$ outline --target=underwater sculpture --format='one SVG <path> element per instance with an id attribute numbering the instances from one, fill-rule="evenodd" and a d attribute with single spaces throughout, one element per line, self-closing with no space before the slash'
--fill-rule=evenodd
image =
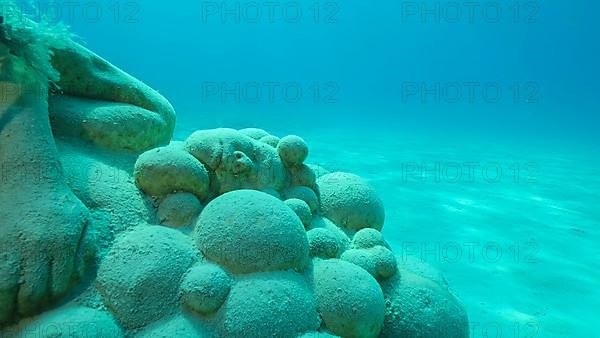
<path id="1" fill-rule="evenodd" d="M 469 337 L 467 316 L 460 302 L 452 295 L 443 279 L 421 274 L 422 268 L 396 258 L 381 233 L 385 218 L 384 206 L 372 187 L 357 175 L 327 171 L 305 163 L 310 148 L 298 135 L 279 138 L 259 129 L 218 129 L 197 131 L 182 142 L 170 142 L 174 125 L 174 110 L 162 96 L 81 46 L 54 32 L 27 22 L 4 22 L 0 44 L 0 81 L 11 89 L 0 109 L 0 158 L 4 164 L 19 164 L 15 172 L 4 172 L 0 193 L 0 335 L 36 334 L 40 336 L 107 337 Z M 34 177 L 24 176 L 22 170 L 37 163 L 57 171 L 40 170 Z M 43 89 L 39 92 L 24 91 L 27 85 Z M 61 88 L 47 96 L 48 86 Z"/>

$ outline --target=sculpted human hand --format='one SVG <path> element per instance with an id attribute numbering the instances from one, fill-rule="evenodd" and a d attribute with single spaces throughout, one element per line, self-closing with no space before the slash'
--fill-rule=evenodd
<path id="1" fill-rule="evenodd" d="M 83 275 L 85 268 L 91 261 L 92 250 L 85 236 L 89 217 L 87 209 L 70 191 L 42 185 L 39 190 L 26 187 L 22 190 L 10 192 L 7 188 L 0 191 L 1 216 L 2 222 L 0 226 L 0 324 L 9 322 L 19 317 L 27 317 L 38 313 L 65 295 Z"/>

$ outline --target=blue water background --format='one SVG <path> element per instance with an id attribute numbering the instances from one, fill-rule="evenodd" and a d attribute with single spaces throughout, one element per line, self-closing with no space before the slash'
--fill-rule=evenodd
<path id="1" fill-rule="evenodd" d="M 251 125 L 292 130 L 319 124 L 340 128 L 349 127 L 378 128 L 400 132 L 451 133 L 473 137 L 499 137 L 529 143 L 568 143 L 585 146 L 598 141 L 597 133 L 600 111 L 598 100 L 600 71 L 597 17 L 600 7 L 596 1 L 552 2 L 518 2 L 520 17 L 516 21 L 513 1 L 480 2 L 470 23 L 468 8 L 461 4 L 462 16 L 458 23 L 448 22 L 456 15 L 449 6 L 445 16 L 443 10 L 450 2 L 426 1 L 427 8 L 441 7 L 440 23 L 431 13 L 423 19 L 420 14 L 409 15 L 406 11 L 413 2 L 391 1 L 345 1 L 333 2 L 334 7 L 318 1 L 320 12 L 316 21 L 313 2 L 297 2 L 303 10 L 300 22 L 290 23 L 285 20 L 294 17 L 292 9 L 286 17 L 279 9 L 290 2 L 279 2 L 272 20 L 262 2 L 224 1 L 228 9 L 256 4 L 263 9 L 262 18 L 256 23 L 249 22 L 254 15 L 251 9 L 236 22 L 235 15 L 206 14 L 213 2 L 191 1 L 159 1 L 99 3 L 104 13 L 97 23 L 93 23 L 94 10 L 77 10 L 69 24 L 88 46 L 109 60 L 161 91 L 176 107 L 180 121 L 202 127 Z M 241 84 L 270 82 L 299 84 L 304 93 L 299 103 L 286 103 L 280 91 L 271 103 L 265 86 L 262 99 L 255 103 L 248 102 L 243 95 L 239 104 L 231 94 L 223 101 L 219 95 L 203 97 L 203 83 L 224 83 L 231 90 L 237 82 Z M 466 86 L 459 103 L 450 103 L 442 98 L 439 104 L 431 94 L 423 101 L 418 93 L 403 101 L 403 83 L 425 83 L 427 87 L 463 82 L 494 83 L 504 91 L 498 103 L 486 102 L 479 86 L 473 102 L 469 102 Z M 311 86 L 319 83 L 321 96 L 315 104 Z M 491 23 L 496 6 L 504 11 L 498 23 Z M 325 94 L 340 90 L 333 98 L 336 103 L 325 103 Z M 514 82 L 519 84 L 521 97 L 514 103 Z M 538 91 L 532 98 L 536 103 L 523 102 L 532 91 Z M 484 16 L 483 7 L 488 3 L 496 4 Z M 119 6 L 120 12 L 116 14 L 112 6 Z"/>

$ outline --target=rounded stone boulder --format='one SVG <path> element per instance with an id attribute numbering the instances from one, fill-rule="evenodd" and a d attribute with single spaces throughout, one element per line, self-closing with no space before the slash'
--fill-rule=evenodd
<path id="1" fill-rule="evenodd" d="M 134 229 L 118 237 L 111 249 L 99 267 L 96 285 L 105 303 L 122 325 L 129 329 L 142 327 L 168 314 L 178 306 L 178 292 L 181 278 L 188 269 L 198 259 L 198 253 L 189 237 L 176 230 L 160 226 L 139 225 Z"/>
<path id="2" fill-rule="evenodd" d="M 239 132 L 244 135 L 256 140 L 259 140 L 264 137 L 270 136 L 270 134 L 264 130 L 259 128 L 246 128 L 244 129 L 240 129 Z"/>
<path id="3" fill-rule="evenodd" d="M 324 215 L 340 226 L 353 231 L 357 231 L 364 228 L 373 228 L 377 230 L 381 230 L 383 226 L 385 215 L 383 204 L 374 189 L 359 176 L 352 174 L 337 172 L 322 176 L 317 181 L 320 197 L 322 211 Z"/>
<path id="4" fill-rule="evenodd" d="M 371 248 L 365 249 L 351 249 L 346 251 L 341 255 L 341 259 L 357 265 L 365 270 L 378 280 L 384 280 L 394 275 L 397 270 L 397 262 L 393 253 L 389 249 L 378 245 Z"/>
<path id="5" fill-rule="evenodd" d="M 302 164 L 297 166 L 289 167 L 292 185 L 302 186 L 306 186 L 312 188 L 316 188 L 316 181 L 317 177 L 315 172 L 308 165 Z"/>
<path id="6" fill-rule="evenodd" d="M 342 337 L 355 338 L 377 338 L 384 323 L 385 305 L 383 293 L 378 283 L 371 275 L 361 268 L 353 264 L 337 259 L 315 260 L 313 273 L 315 297 L 317 302 L 317 308 L 328 331 Z"/>
<path id="7" fill-rule="evenodd" d="M 196 265 L 189 270 L 186 274 L 181 285 L 182 300 L 187 307 L 196 312 L 205 315 L 216 312 L 224 302 L 230 290 L 232 279 L 222 268 L 217 265 L 205 263 Z"/>
<path id="8" fill-rule="evenodd" d="M 294 166 L 301 165 L 307 157 L 309 152 L 308 147 L 306 143 L 303 139 L 298 136 L 292 135 L 282 137 L 277 146 L 277 150 L 281 158 L 285 165 L 290 166 Z"/>
<path id="9" fill-rule="evenodd" d="M 397 261 L 395 256 L 391 250 L 383 246 L 376 246 L 367 250 L 369 250 L 373 256 L 376 263 L 377 269 L 377 273 L 375 276 L 379 281 L 389 278 L 393 276 L 397 273 Z"/>
<path id="10" fill-rule="evenodd" d="M 271 147 L 276 148 L 280 140 L 281 139 L 273 135 L 269 135 L 261 138 L 260 137 L 260 141 L 271 146 Z"/>
<path id="11" fill-rule="evenodd" d="M 317 196 L 315 192 L 311 188 L 304 186 L 297 186 L 286 190 L 282 194 L 285 199 L 291 199 L 296 198 L 305 201 L 309 206 L 313 214 L 317 213 L 319 209 L 319 201 Z"/>
<path id="12" fill-rule="evenodd" d="M 305 227 L 309 227 L 312 219 L 312 214 L 310 208 L 306 202 L 302 200 L 298 199 L 289 199 L 283 202 L 300 218 L 302 223 Z"/>
<path id="13" fill-rule="evenodd" d="M 351 243 L 350 239 L 345 231 L 326 218 L 318 216 L 314 216 L 312 220 L 310 227 L 308 228 L 309 232 L 313 230 L 320 229 L 326 230 L 326 232 L 322 232 L 320 231 L 314 234 L 325 234 L 327 238 L 331 238 L 333 236 L 337 245 L 336 245 L 339 249 L 336 254 L 336 257 L 339 257 L 342 253 L 350 248 Z M 320 235 L 315 236 L 319 239 Z"/>
<path id="14" fill-rule="evenodd" d="M 356 249 L 366 249 L 371 248 L 376 246 L 380 246 L 389 247 L 385 241 L 380 231 L 370 228 L 364 228 L 355 234 L 352 239 L 352 247 Z"/>
<path id="15" fill-rule="evenodd" d="M 341 255 L 340 259 L 346 261 L 362 268 L 374 277 L 377 278 L 377 265 L 373 256 L 368 250 L 362 249 L 351 249 L 346 251 Z"/>
<path id="16" fill-rule="evenodd" d="M 142 191 L 148 195 L 153 196 L 162 196 L 176 192 L 188 192 L 197 196 L 200 200 L 204 200 L 208 196 L 209 190 L 209 176 L 207 171 L 203 165 L 195 158 L 185 151 L 173 146 L 152 149 L 140 155 L 135 164 L 134 171 L 136 182 Z"/>
<path id="17" fill-rule="evenodd" d="M 392 278 L 381 284 L 385 296 L 386 304 L 385 324 L 380 336 L 382 338 L 410 337 L 421 338 L 434 337 L 469 338 L 469 326 L 468 319 L 465 309 L 455 297 L 444 287 L 439 284 L 418 275 L 403 270 Z"/>
<path id="18" fill-rule="evenodd" d="M 280 200 L 268 194 L 252 190 L 236 190 L 222 195 L 210 202 L 200 216 L 193 236 L 198 246 L 207 258 L 217 263 L 234 273 L 246 273 L 301 268 L 308 261 L 308 241 L 304 227 L 296 214 Z"/>
<path id="19" fill-rule="evenodd" d="M 288 271 L 251 274 L 239 278 L 231 290 L 227 300 L 217 315 L 217 327 L 221 328 L 220 337 L 243 337 L 252 338 L 275 337 L 297 337 L 308 331 L 316 331 L 319 326 L 319 321 L 314 298 L 309 286 L 300 274 Z"/>
<path id="20" fill-rule="evenodd" d="M 200 213 L 202 209 L 202 205 L 196 196 L 190 193 L 176 193 L 166 196 L 160 203 L 157 212 L 157 219 L 160 224 L 175 227 L 179 227 L 189 225 Z"/>
<path id="21" fill-rule="evenodd" d="M 319 257 L 324 259 L 333 258 L 339 257 L 341 249 L 341 245 L 338 239 L 332 231 L 324 228 L 316 228 L 307 232 L 309 243 L 309 251 L 311 257 Z"/>

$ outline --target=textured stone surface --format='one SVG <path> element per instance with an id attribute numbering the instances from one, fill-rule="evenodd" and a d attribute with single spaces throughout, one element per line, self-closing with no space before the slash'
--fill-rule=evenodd
<path id="1" fill-rule="evenodd" d="M 289 207 L 276 198 L 265 193 L 252 190 L 239 190 L 227 193 L 217 198 L 207 205 L 199 218 L 194 237 L 198 246 L 207 258 L 215 261 L 234 273 L 244 273 L 299 268 L 308 260 L 308 242 L 304 228 L 300 220 Z"/>

